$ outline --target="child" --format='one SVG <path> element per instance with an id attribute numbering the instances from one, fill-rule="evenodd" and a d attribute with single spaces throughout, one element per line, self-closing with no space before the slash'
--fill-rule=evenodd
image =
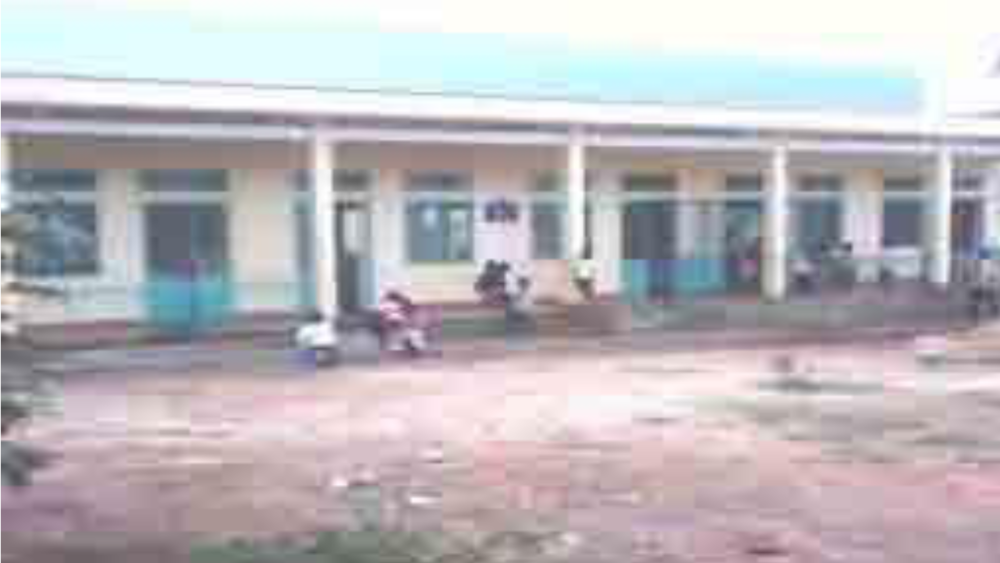
<path id="1" fill-rule="evenodd" d="M 519 276 L 516 280 L 516 290 L 511 296 L 505 308 L 505 322 L 508 330 L 513 331 L 526 330 L 532 328 L 533 324 L 531 290 L 531 280 L 526 276 Z"/>
<path id="2" fill-rule="evenodd" d="M 325 367 L 336 365 L 339 361 L 338 338 L 332 322 L 328 321 L 318 312 L 313 312 L 308 315 L 303 325 L 296 330 L 295 341 L 298 351 L 308 364 L 314 367 Z"/>
<path id="3" fill-rule="evenodd" d="M 803 252 L 798 252 L 793 257 L 791 267 L 796 288 L 804 294 L 812 294 L 816 288 L 815 277 L 815 268 L 809 257 Z"/>
<path id="4" fill-rule="evenodd" d="M 418 357 L 426 353 L 427 343 L 425 328 L 425 322 L 416 304 L 408 297 L 397 291 L 389 291 L 381 299 L 378 306 L 378 314 L 381 322 L 385 345 L 391 352 L 404 352 L 414 357 Z"/>

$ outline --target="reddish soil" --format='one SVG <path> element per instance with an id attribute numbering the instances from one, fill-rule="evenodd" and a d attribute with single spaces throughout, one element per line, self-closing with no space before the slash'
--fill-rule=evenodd
<path id="1" fill-rule="evenodd" d="M 995 563 L 1000 560 L 1000 439 L 991 436 L 1000 425 L 1000 385 L 995 366 L 964 366 L 927 371 L 915 365 L 904 342 L 726 346 L 690 351 L 659 336 L 591 343 L 571 342 L 465 344 L 440 359 L 352 366 L 311 374 L 291 366 L 286 354 L 220 350 L 216 367 L 160 366 L 70 374 L 60 384 L 57 411 L 36 422 L 28 437 L 59 451 L 60 458 L 29 490 L 4 494 L 3 560 L 10 563 L 187 561 L 191 546 L 236 537 L 296 536 L 343 520 L 350 493 L 338 488 L 338 481 L 372 477 L 389 501 L 425 496 L 396 517 L 434 523 L 467 533 L 515 529 L 563 534 L 566 559 L 577 562 L 702 562 Z M 768 389 L 783 356 L 794 356 L 794 369 L 859 387 L 804 396 Z"/>

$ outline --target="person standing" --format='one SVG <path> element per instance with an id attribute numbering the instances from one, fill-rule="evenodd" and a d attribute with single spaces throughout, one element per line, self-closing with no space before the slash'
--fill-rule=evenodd
<path id="1" fill-rule="evenodd" d="M 586 301 L 593 301 L 596 297 L 596 265 L 589 250 L 575 261 L 573 269 L 573 278 L 575 287 L 582 298 Z"/>

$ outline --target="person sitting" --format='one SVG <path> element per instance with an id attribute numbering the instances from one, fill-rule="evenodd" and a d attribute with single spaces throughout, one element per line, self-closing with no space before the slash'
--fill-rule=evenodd
<path id="1" fill-rule="evenodd" d="M 384 294 L 379 303 L 377 309 L 383 345 L 388 351 L 404 353 L 413 357 L 418 357 L 427 352 L 426 321 L 419 308 L 414 301 L 399 291 L 389 291 Z"/>
<path id="2" fill-rule="evenodd" d="M 816 279 L 817 271 L 812 261 L 805 252 L 796 252 L 792 259 L 791 267 L 793 279 L 796 289 L 803 294 L 811 294 L 815 292 L 817 284 Z"/>
<path id="3" fill-rule="evenodd" d="M 319 312 L 313 312 L 306 316 L 303 324 L 295 332 L 295 343 L 300 355 L 308 365 L 315 367 L 325 367 L 336 365 L 339 361 L 339 350 L 337 334 L 333 322 L 326 319 Z"/>
<path id="4" fill-rule="evenodd" d="M 475 290 L 482 302 L 488 305 L 505 305 L 509 297 L 507 278 L 511 272 L 510 265 L 501 261 L 487 260 L 482 271 L 475 282 Z"/>
<path id="5" fill-rule="evenodd" d="M 511 294 L 505 309 L 505 321 L 508 329 L 513 331 L 530 328 L 533 323 L 531 289 L 531 280 L 526 276 L 518 276 L 515 283 L 517 289 Z"/>

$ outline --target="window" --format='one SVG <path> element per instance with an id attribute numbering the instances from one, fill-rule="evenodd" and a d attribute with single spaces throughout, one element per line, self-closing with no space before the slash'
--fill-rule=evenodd
<path id="1" fill-rule="evenodd" d="M 538 259 L 560 259 L 565 257 L 567 237 L 569 226 L 566 197 L 562 176 L 552 172 L 546 172 L 538 175 L 535 180 L 534 191 L 535 200 L 532 206 L 532 240 L 533 258 Z M 596 181 L 596 176 L 588 170 L 585 180 L 587 192 L 584 214 L 584 252 L 590 256 L 593 252 L 593 203 L 592 188 Z"/>
<path id="2" fill-rule="evenodd" d="M 99 272 L 99 232 L 96 190 L 96 172 L 81 170 L 19 170 L 12 173 L 11 179 L 15 204 L 31 218 L 31 226 L 14 264 L 19 274 L 36 277 L 95 275 Z"/>
<path id="3" fill-rule="evenodd" d="M 372 173 L 366 170 L 356 169 L 337 169 L 334 174 L 334 183 L 336 191 L 340 194 L 349 194 L 347 195 L 359 194 L 364 195 L 372 183 Z M 305 170 L 299 170 L 294 173 L 293 182 L 300 194 L 308 195 L 312 184 L 311 174 Z"/>
<path id="4" fill-rule="evenodd" d="M 841 231 L 842 215 L 840 202 L 835 199 L 805 199 L 798 202 L 795 211 L 795 232 L 799 249 L 811 255 L 832 247 L 842 241 Z"/>
<path id="5" fill-rule="evenodd" d="M 726 176 L 725 181 L 725 191 L 733 193 L 758 193 L 762 191 L 764 182 L 763 177 L 758 174 L 731 174 Z"/>
<path id="6" fill-rule="evenodd" d="M 883 189 L 887 194 L 900 194 L 910 196 L 918 196 L 922 191 L 922 181 L 920 177 L 915 176 L 913 177 L 889 177 L 884 180 Z"/>
<path id="7" fill-rule="evenodd" d="M 473 255 L 474 206 L 468 180 L 460 175 L 444 173 L 413 174 L 408 180 L 409 199 L 406 210 L 406 227 L 408 256 L 412 263 L 447 263 L 472 261 Z"/>
<path id="8" fill-rule="evenodd" d="M 956 177 L 954 181 L 955 187 L 955 191 L 960 195 L 970 195 L 975 196 L 981 194 L 983 190 L 983 180 L 981 176 L 971 175 L 961 175 Z"/>
<path id="9" fill-rule="evenodd" d="M 626 174 L 622 180 L 622 184 L 626 192 L 639 193 L 650 193 L 654 194 L 675 192 L 677 189 L 677 180 L 675 176 L 671 175 L 645 174 Z"/>
<path id="10" fill-rule="evenodd" d="M 922 201 L 915 199 L 885 200 L 883 212 L 883 247 L 915 247 L 922 245 L 921 227 L 923 219 L 923 210 Z"/>
<path id="11" fill-rule="evenodd" d="M 840 177 L 835 175 L 817 174 L 803 175 L 799 180 L 797 188 L 801 193 L 806 194 L 839 195 L 842 190 L 842 182 Z"/>
<path id="12" fill-rule="evenodd" d="M 922 245 L 923 205 L 922 184 L 919 177 L 887 178 L 884 183 L 883 224 L 883 246 L 888 248 L 895 247 L 918 247 Z"/>
<path id="13" fill-rule="evenodd" d="M 842 206 L 841 202 L 842 186 L 841 177 L 834 175 L 804 175 L 798 179 L 795 202 L 793 209 L 794 233 L 798 249 L 810 255 L 818 254 L 842 241 Z"/>
<path id="14" fill-rule="evenodd" d="M 227 186 L 227 174 L 226 170 L 210 169 L 161 169 L 157 170 L 145 170 L 140 173 L 140 181 L 146 191 L 153 192 L 187 192 L 213 194 L 220 194 L 225 193 Z"/>
<path id="15" fill-rule="evenodd" d="M 564 206 L 557 200 L 544 200 L 540 199 L 532 202 L 531 211 L 532 255 L 535 260 L 551 260 L 563 258 L 564 230 L 563 226 L 564 216 Z"/>

